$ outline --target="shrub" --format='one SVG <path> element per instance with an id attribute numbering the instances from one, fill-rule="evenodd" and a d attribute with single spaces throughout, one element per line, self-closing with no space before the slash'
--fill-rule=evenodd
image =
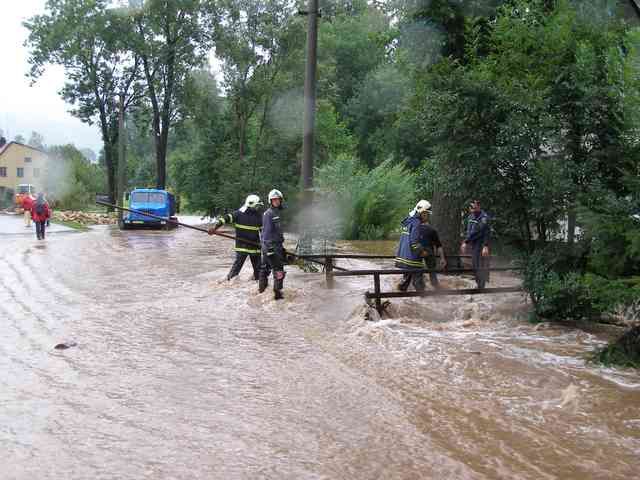
<path id="1" fill-rule="evenodd" d="M 564 269 L 567 265 L 559 261 L 568 256 L 555 249 L 535 251 L 532 255 L 525 260 L 523 287 L 529 294 L 534 306 L 534 313 L 535 319 L 579 320 L 585 317 L 591 317 L 595 314 L 588 288 L 582 283 L 580 275 L 573 271 Z"/>
<path id="2" fill-rule="evenodd" d="M 415 201 L 415 178 L 401 163 L 394 164 L 390 159 L 370 170 L 361 164 L 356 158 L 342 155 L 319 169 L 316 180 L 319 189 L 336 203 L 341 214 L 342 238 L 347 239 L 385 239 L 393 230 L 398 228 L 399 223 Z"/>

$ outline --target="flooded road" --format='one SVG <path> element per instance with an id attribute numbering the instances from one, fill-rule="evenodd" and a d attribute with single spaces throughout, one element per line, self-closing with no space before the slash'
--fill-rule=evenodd
<path id="1" fill-rule="evenodd" d="M 327 291 L 322 274 L 307 274 L 288 266 L 284 302 L 274 302 L 271 291 L 258 295 L 248 267 L 232 283 L 223 281 L 232 261 L 231 242 L 183 228 L 172 232 L 120 231 L 105 227 L 87 233 L 51 235 L 44 243 L 30 238 L 0 237 L 0 479 L 122 479 L 126 478 L 201 479 L 622 479 L 637 478 L 640 461 L 640 374 L 593 366 L 585 360 L 590 351 L 606 342 L 606 333 L 526 323 L 527 307 L 518 294 L 453 298 L 394 300 L 390 310 L 393 318 L 375 322 L 364 321 L 363 291 L 371 289 L 370 278 L 336 278 L 336 290 Z M 472 285 L 466 278 L 444 279 L 449 287 Z M 494 279 L 491 286 L 511 285 L 515 280 L 506 276 Z M 52 347 L 69 339 L 78 345 L 63 351 Z M 340 265 L 354 268 L 373 265 L 354 261 Z M 390 289 L 395 279 L 386 277 L 382 288 Z"/>

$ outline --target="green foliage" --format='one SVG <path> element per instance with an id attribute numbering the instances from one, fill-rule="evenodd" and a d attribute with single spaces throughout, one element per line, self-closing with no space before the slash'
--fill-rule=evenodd
<path id="1" fill-rule="evenodd" d="M 610 279 L 593 274 L 587 273 L 581 278 L 581 282 L 588 291 L 595 311 L 610 314 L 629 306 L 640 299 L 640 278 L 622 279 Z"/>
<path id="2" fill-rule="evenodd" d="M 108 177 L 108 191 L 112 197 L 116 198 L 115 169 L 117 158 L 116 147 L 118 137 L 116 95 L 123 94 L 126 107 L 141 93 L 136 81 L 139 73 L 137 59 L 127 53 L 127 41 L 133 28 L 129 18 L 118 11 L 107 8 L 108 2 L 101 0 L 73 1 L 47 0 L 45 13 L 28 19 L 23 25 L 30 31 L 26 44 L 30 49 L 29 63 L 31 67 L 28 75 L 36 82 L 49 64 L 62 65 L 65 70 L 65 84 L 60 93 L 64 100 L 72 106 L 71 113 L 86 123 L 99 125 L 104 146 L 104 156 Z"/>
<path id="3" fill-rule="evenodd" d="M 583 229 L 584 241 L 590 245 L 591 249 L 589 260 L 589 268 L 595 273 L 610 278 L 640 274 L 640 220 L 632 215 L 639 211 L 637 202 L 632 197 L 618 198 L 606 191 L 597 197 L 592 196 L 584 200 L 589 202 L 589 206 L 585 205 L 579 211 L 580 222 Z"/>
<path id="4" fill-rule="evenodd" d="M 56 165 L 55 169 L 48 170 L 45 182 L 45 191 L 48 197 L 54 204 L 56 209 L 82 210 L 94 205 L 96 194 L 106 190 L 106 176 L 103 168 L 97 165 L 89 163 L 80 152 L 72 145 L 52 147 L 49 153 Z"/>
<path id="5" fill-rule="evenodd" d="M 588 272 L 582 273 L 586 267 L 584 253 L 578 250 L 558 246 L 538 250 L 526 258 L 524 264 L 523 286 L 532 299 L 535 317 L 539 319 L 575 320 L 596 318 L 604 314 L 612 314 L 623 308 L 633 304 L 640 299 L 640 281 L 638 277 L 625 279 L 611 279 Z"/>
<path id="6" fill-rule="evenodd" d="M 397 151 L 397 130 L 388 127 L 396 122 L 404 102 L 408 89 L 408 81 L 395 66 L 383 65 L 369 75 L 364 80 L 357 92 L 348 102 L 346 113 L 355 138 L 358 139 L 358 156 L 370 167 L 377 165 Z"/>
<path id="7" fill-rule="evenodd" d="M 635 326 L 625 333 L 617 340 L 598 352 L 597 352 L 593 359 L 608 366 L 612 365 L 635 368 L 640 368 L 640 326 Z"/>
<path id="8" fill-rule="evenodd" d="M 370 170 L 362 166 L 355 157 L 341 156 L 319 169 L 316 182 L 319 190 L 334 195 L 334 200 L 342 214 L 343 239 L 380 239 L 385 238 L 398 227 L 399 222 L 405 215 L 415 198 L 414 178 L 402 164 L 394 164 L 390 159 Z"/>

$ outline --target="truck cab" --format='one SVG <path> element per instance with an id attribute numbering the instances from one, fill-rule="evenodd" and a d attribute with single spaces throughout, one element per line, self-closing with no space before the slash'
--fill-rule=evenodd
<path id="1" fill-rule="evenodd" d="M 131 191 L 129 195 L 129 209 L 150 214 L 159 217 L 163 217 L 163 220 L 128 211 L 123 217 L 123 228 L 142 227 L 171 228 L 177 225 L 167 222 L 167 220 L 177 220 L 175 216 L 176 212 L 176 204 L 174 195 L 166 190 L 137 188 Z"/>

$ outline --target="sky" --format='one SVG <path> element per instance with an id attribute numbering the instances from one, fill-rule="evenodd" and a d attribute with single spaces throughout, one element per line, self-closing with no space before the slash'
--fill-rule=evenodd
<path id="1" fill-rule="evenodd" d="M 29 71 L 28 61 L 28 50 L 23 44 L 29 33 L 22 25 L 23 21 L 34 15 L 44 13 L 45 0 L 30 0 L 6 1 L 2 2 L 2 11 L 0 15 L 0 129 L 9 142 L 21 134 L 27 141 L 34 130 L 44 136 L 44 144 L 53 145 L 73 143 L 79 149 L 90 148 L 97 154 L 102 147 L 101 138 L 98 125 L 88 126 L 67 112 L 71 108 L 63 101 L 58 93 L 64 84 L 65 75 L 62 67 L 50 65 L 34 86 L 30 86 L 31 80 L 24 76 Z M 218 62 L 212 57 L 209 61 L 214 65 Z"/>

